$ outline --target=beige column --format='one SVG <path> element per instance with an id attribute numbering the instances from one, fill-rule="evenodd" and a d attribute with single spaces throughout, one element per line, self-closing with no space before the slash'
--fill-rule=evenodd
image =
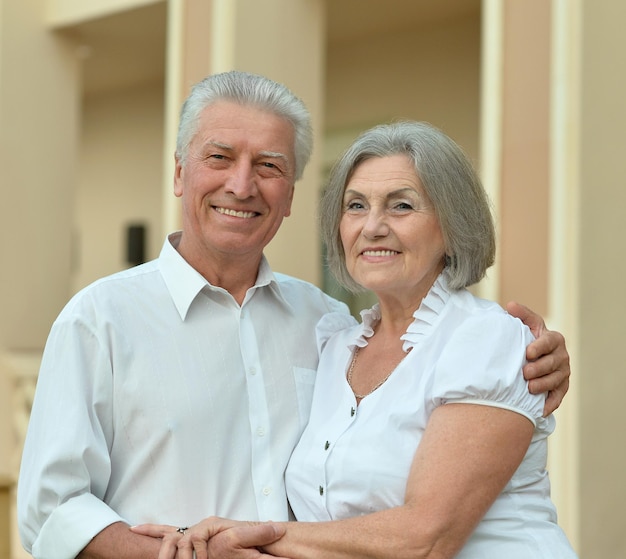
<path id="1" fill-rule="evenodd" d="M 0 233 L 0 378 L 0 475 L 4 486 L 15 484 L 20 451 L 16 416 L 29 410 L 15 408 L 22 382 L 33 387 L 35 378 L 24 379 L 22 373 L 29 373 L 11 364 L 36 361 L 45 342 L 49 327 L 68 297 L 72 249 L 72 199 L 75 176 L 79 102 L 79 61 L 70 43 L 43 28 L 46 3 L 42 1 L 2 0 L 0 12 L 0 169 L 1 176 Z M 20 554 L 14 521 L 10 527 L 12 556 Z M 0 522 L 4 523 L 7 518 L 3 510 Z M 2 507 L 8 502 L 2 497 Z"/>
<path id="2" fill-rule="evenodd" d="M 302 180 L 297 183 L 292 215 L 286 219 L 276 237 L 265 251 L 275 270 L 318 283 L 321 279 L 320 243 L 315 220 L 320 184 L 322 121 L 324 82 L 325 0 L 210 0 L 185 0 L 170 3 L 170 43 L 168 47 L 166 142 L 165 151 L 166 163 L 164 195 L 167 204 L 166 227 L 175 227 L 178 219 L 178 204 L 172 201 L 171 179 L 173 171 L 172 158 L 177 120 L 180 104 L 190 85 L 207 74 L 234 69 L 262 74 L 285 84 L 304 100 L 312 114 L 316 145 L 315 152 Z"/>
<path id="3" fill-rule="evenodd" d="M 580 2 L 576 0 L 553 0 L 552 16 L 550 143 L 550 185 L 549 235 L 550 243 L 548 256 L 549 282 L 548 297 L 549 305 L 548 318 L 550 326 L 562 332 L 567 341 L 573 375 L 566 401 L 556 413 L 557 428 L 550 441 L 549 466 L 551 472 L 552 494 L 559 511 L 559 522 L 565 529 L 575 550 L 581 552 L 581 512 L 584 507 L 580 491 L 583 481 L 580 476 L 580 394 L 581 368 L 579 358 L 581 344 L 579 332 L 580 284 L 578 276 L 579 265 L 580 193 L 580 174 L 578 168 L 578 156 L 580 144 Z"/>
<path id="4" fill-rule="evenodd" d="M 544 316 L 549 326 L 565 333 L 575 375 L 580 374 L 577 367 L 578 341 L 576 326 L 577 301 L 576 264 L 576 225 L 577 175 L 572 155 L 576 145 L 576 64 L 574 3 L 567 0 L 485 0 L 483 18 L 483 61 L 481 171 L 492 198 L 495 202 L 499 233 L 498 260 L 495 277 L 482 291 L 489 296 L 496 296 L 503 304 L 512 299 L 529 305 Z M 579 425 L 578 378 L 574 378 L 567 399 L 556 414 L 558 427 L 550 439 L 548 464 L 552 485 L 552 496 L 559 513 L 559 522 L 576 548 L 579 542 L 580 480 L 578 466 L 579 452 Z"/>
<path id="5" fill-rule="evenodd" d="M 2 200 L 0 207 L 0 219 L 2 251 L 0 343 L 4 348 L 19 350 L 41 349 L 51 323 L 67 299 L 72 247 L 72 198 L 75 176 L 78 119 L 80 98 L 78 60 L 71 45 L 41 26 L 41 21 L 32 5 L 21 0 L 3 0 L 0 22 L 0 52 L 2 72 L 0 79 L 0 92 Z"/>
<path id="6" fill-rule="evenodd" d="M 500 209 L 499 215 L 501 244 L 499 255 L 501 278 L 500 295 L 503 302 L 513 299 L 526 303 L 543 315 L 547 313 L 547 276 L 549 188 L 549 136 L 551 1 L 541 0 L 508 0 L 503 4 L 502 111 L 502 138 Z"/>
<path id="7" fill-rule="evenodd" d="M 624 243 L 626 236 L 626 141 L 625 137 L 626 123 L 626 74 L 624 68 L 626 4 L 621 0 L 580 0 L 580 32 L 577 47 L 580 53 L 579 149 L 572 155 L 571 164 L 578 170 L 580 184 L 578 265 L 576 271 L 580 287 L 577 309 L 580 339 L 579 366 L 576 371 L 580 384 L 580 398 L 581 557 L 626 557 L 626 544 L 624 504 L 626 500 L 626 447 L 624 443 L 626 376 L 624 349 L 626 337 L 626 292 L 624 285 L 626 266 Z"/>
<path id="8" fill-rule="evenodd" d="M 163 160 L 164 164 L 163 201 L 163 235 L 180 228 L 181 224 L 179 200 L 173 195 L 174 156 L 180 108 L 192 85 L 211 72 L 210 56 L 212 51 L 212 22 L 214 18 L 215 4 L 214 0 L 168 0 L 165 87 L 164 143 Z"/>

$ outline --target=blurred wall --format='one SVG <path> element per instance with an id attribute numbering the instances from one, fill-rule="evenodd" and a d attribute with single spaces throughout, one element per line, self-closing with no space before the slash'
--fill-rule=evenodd
<path id="1" fill-rule="evenodd" d="M 80 165 L 76 192 L 75 243 L 76 264 L 73 279 L 73 292 L 98 278 L 131 265 L 127 260 L 127 226 L 135 224 L 146 226 L 146 260 L 157 257 L 163 240 L 161 236 L 163 172 L 162 158 L 163 136 L 163 82 L 156 82 L 89 96 L 84 99 L 80 143 Z"/>

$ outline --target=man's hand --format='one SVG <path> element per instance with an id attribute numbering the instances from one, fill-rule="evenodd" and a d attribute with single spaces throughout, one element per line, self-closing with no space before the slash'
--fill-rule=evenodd
<path id="1" fill-rule="evenodd" d="M 148 559 L 156 557 L 160 546 L 160 542 L 152 538 L 144 537 L 150 534 L 133 533 L 125 523 L 117 522 L 108 526 L 98 533 L 80 553 L 77 559 L 115 559 L 121 557 L 137 559 Z"/>
<path id="2" fill-rule="evenodd" d="M 523 321 L 531 330 L 536 340 L 527 347 L 526 355 L 528 362 L 523 371 L 525 377 L 529 382 L 530 393 L 537 394 L 548 392 L 544 408 L 544 416 L 548 415 L 559 407 L 569 387 L 569 378 L 570 374 L 569 355 L 565 346 L 564 337 L 558 332 L 548 330 L 542 317 L 526 307 L 515 302 L 511 302 L 506 305 L 507 312 Z"/>

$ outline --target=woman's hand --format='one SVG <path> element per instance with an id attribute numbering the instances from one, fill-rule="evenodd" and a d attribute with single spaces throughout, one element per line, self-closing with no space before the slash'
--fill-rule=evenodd
<path id="1" fill-rule="evenodd" d="M 179 528 L 174 526 L 157 524 L 143 524 L 130 527 L 130 530 L 135 533 L 161 539 L 162 543 L 159 552 L 158 559 L 175 559 L 178 549 L 178 543 L 183 537 L 188 528 Z"/>
<path id="2" fill-rule="evenodd" d="M 273 523 L 249 523 L 240 523 L 234 527 L 223 531 L 211 538 L 208 544 L 208 556 L 212 559 L 260 559 L 265 558 L 282 559 L 286 558 L 264 553 L 262 547 L 278 541 L 286 532 L 285 525 Z M 200 555 L 196 552 L 197 559 L 207 559 L 207 556 Z"/>
<path id="3" fill-rule="evenodd" d="M 251 559 L 275 557 L 258 551 L 260 546 L 268 545 L 280 539 L 285 533 L 285 528 L 279 524 L 256 522 L 245 522 L 235 521 L 218 517 L 209 517 L 191 527 L 183 529 L 174 526 L 153 524 L 145 524 L 132 527 L 131 530 L 136 533 L 162 539 L 162 543 L 158 559 L 192 559 L 195 555 L 195 559 L 208 559 L 210 550 L 210 558 L 215 559 Z"/>
<path id="4" fill-rule="evenodd" d="M 524 376 L 529 382 L 529 389 L 532 394 L 548 393 L 544 408 L 544 416 L 548 415 L 559 407 L 569 387 L 570 368 L 569 357 L 565 344 L 564 337 L 558 332 L 548 330 L 542 317 L 523 305 L 511 301 L 506 307 L 508 312 L 519 319 L 530 328 L 536 340 L 527 347 L 526 355 L 528 362 L 524 368 Z"/>

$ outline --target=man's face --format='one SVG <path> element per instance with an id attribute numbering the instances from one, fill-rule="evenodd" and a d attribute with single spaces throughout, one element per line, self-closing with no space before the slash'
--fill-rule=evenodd
<path id="1" fill-rule="evenodd" d="M 183 236 L 178 250 L 191 263 L 213 256 L 235 258 L 239 256 L 259 258 L 264 248 L 276 233 L 283 219 L 290 214 L 295 178 L 294 129 L 286 119 L 260 109 L 227 101 L 219 101 L 207 107 L 202 113 L 197 131 L 191 142 L 184 166 L 177 158 L 174 185 L 175 195 L 182 198 L 183 216 Z"/>

